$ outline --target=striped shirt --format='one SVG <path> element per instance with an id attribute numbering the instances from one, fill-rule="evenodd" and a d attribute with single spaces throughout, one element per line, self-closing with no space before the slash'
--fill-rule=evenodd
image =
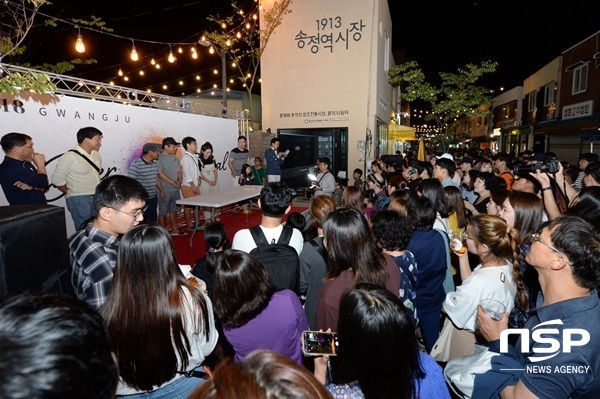
<path id="1" fill-rule="evenodd" d="M 128 171 L 128 176 L 133 178 L 142 184 L 148 193 L 148 197 L 152 198 L 156 197 L 157 191 L 157 178 L 159 174 L 159 171 L 157 163 L 153 161 L 150 164 L 140 157 L 134 160 L 130 165 Z"/>

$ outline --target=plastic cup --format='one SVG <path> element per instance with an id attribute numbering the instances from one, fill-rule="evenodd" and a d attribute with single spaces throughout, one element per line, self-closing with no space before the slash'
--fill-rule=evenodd
<path id="1" fill-rule="evenodd" d="M 495 320 L 501 320 L 506 310 L 506 308 L 504 304 L 496 300 L 490 299 L 484 299 L 479 303 L 487 315 L 491 318 Z"/>

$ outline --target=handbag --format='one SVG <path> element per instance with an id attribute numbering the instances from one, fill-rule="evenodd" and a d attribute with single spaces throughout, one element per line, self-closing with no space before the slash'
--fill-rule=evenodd
<path id="1" fill-rule="evenodd" d="M 448 316 L 444 322 L 443 327 L 438 338 L 432 348 L 430 354 L 436 361 L 445 362 L 460 356 L 470 355 L 473 353 L 476 342 L 475 334 L 467 330 L 457 328 Z"/>

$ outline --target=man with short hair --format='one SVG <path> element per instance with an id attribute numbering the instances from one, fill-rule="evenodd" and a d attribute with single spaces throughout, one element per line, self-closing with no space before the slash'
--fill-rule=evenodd
<path id="1" fill-rule="evenodd" d="M 600 158 L 598 154 L 590 153 L 582 153 L 579 158 L 578 165 L 579 169 L 579 173 L 577 178 L 574 184 L 575 190 L 580 191 L 583 186 L 583 182 L 585 175 L 585 170 L 590 163 L 599 161 Z"/>
<path id="2" fill-rule="evenodd" d="M 162 184 L 159 178 L 159 168 L 156 162 L 159 158 L 159 154 L 162 153 L 162 145 L 155 143 L 148 142 L 143 145 L 142 153 L 140 157 L 135 159 L 129 166 L 128 171 L 128 176 L 133 178 L 140 182 L 148 194 L 148 198 L 146 201 L 146 209 L 144 213 L 144 218 L 149 222 L 156 223 L 158 218 L 157 211 L 158 198 L 157 200 L 158 185 L 162 194 Z"/>
<path id="3" fill-rule="evenodd" d="M 514 181 L 514 177 L 511 171 L 512 169 L 512 156 L 507 153 L 497 153 L 493 158 L 494 167 L 497 175 L 506 181 L 507 190 L 512 190 L 512 185 Z"/>
<path id="4" fill-rule="evenodd" d="M 143 186 L 136 180 L 130 177 L 122 175 L 113 175 L 104 179 L 97 185 L 93 201 L 95 215 L 94 220 L 69 238 L 69 245 L 70 261 L 72 269 L 72 281 L 75 293 L 78 298 L 97 308 L 104 303 L 111 283 L 116 262 L 120 236 L 142 221 L 148 195 Z"/>
<path id="5" fill-rule="evenodd" d="M 585 187 L 600 186 L 600 161 L 596 161 L 588 164 L 584 171 L 585 175 L 583 181 Z"/>
<path id="6" fill-rule="evenodd" d="M 243 165 L 246 164 L 251 165 L 251 155 L 248 149 L 246 148 L 247 140 L 245 136 L 239 136 L 237 140 L 237 147 L 232 149 L 229 154 L 228 165 L 232 176 L 237 180 L 241 174 Z M 251 212 L 248 206 L 248 202 L 244 202 L 242 205 L 243 214 L 247 214 Z M 238 211 L 234 209 L 230 212 L 233 214 L 238 214 Z"/>
<path id="7" fill-rule="evenodd" d="M 10 205 L 41 204 L 47 204 L 44 192 L 48 187 L 48 178 L 45 164 L 46 160 L 44 155 L 39 153 L 34 152 L 32 138 L 25 134 L 13 132 L 3 136 L 0 142 L 2 148 L 6 155 L 0 167 L 0 184 Z"/>
<path id="8" fill-rule="evenodd" d="M 537 272 L 541 290 L 536 302 L 536 306 L 525 326 L 527 330 L 525 337 L 521 336 L 515 347 L 508 346 L 510 354 L 520 362 L 522 366 L 511 370 L 522 370 L 516 377 L 518 381 L 507 386 L 499 393 L 502 399 L 523 398 L 596 398 L 600 389 L 600 378 L 597 372 L 600 368 L 600 302 L 597 291 L 600 283 L 600 235 L 591 224 L 576 216 L 559 216 L 540 232 L 532 235 L 530 251 L 525 259 Z M 477 312 L 477 324 L 482 335 L 497 353 L 503 330 L 508 330 L 508 314 L 504 313 L 500 321 L 492 320 L 480 306 Z M 543 326 L 561 343 L 550 349 L 542 331 Z M 482 392 L 473 391 L 473 397 L 488 397 Z M 511 379 L 503 372 L 501 380 L 504 384 Z M 492 390 L 503 387 L 492 384 Z M 488 389 L 486 385 L 479 389 Z"/>
<path id="9" fill-rule="evenodd" d="M 456 170 L 456 165 L 454 161 L 447 158 L 439 157 L 434 167 L 433 174 L 433 178 L 434 178 L 441 182 L 443 187 L 454 186 L 460 188 L 453 180 Z"/>
<path id="10" fill-rule="evenodd" d="M 103 136 L 102 132 L 94 127 L 83 127 L 77 133 L 78 146 L 64 153 L 59 159 L 51 179 L 52 184 L 60 191 L 65 194 L 67 208 L 71 214 L 76 230 L 80 229 L 83 223 L 94 216 L 94 207 L 93 200 L 95 190 L 101 179 L 102 165 L 101 157 L 99 153 Z"/>
<path id="11" fill-rule="evenodd" d="M 278 151 L 280 144 L 280 139 L 276 137 L 271 140 L 271 147 L 265 151 L 265 159 L 267 163 L 267 170 L 266 170 L 268 182 L 277 182 L 281 180 L 281 166 L 284 162 L 286 155 L 283 151 Z"/>
<path id="12" fill-rule="evenodd" d="M 67 398 L 72 399 L 114 399 L 119 377 L 117 365 L 112 353 L 108 333 L 101 316 L 87 304 L 70 297 L 57 294 L 38 294 L 24 293 L 5 298 L 0 304 L 0 340 L 2 349 L 0 353 L 0 397 L 10 399 L 32 398 L 41 399 Z"/>
<path id="13" fill-rule="evenodd" d="M 178 148 L 181 144 L 176 141 L 173 137 L 165 137 L 162 143 L 162 153 L 159 154 L 159 158 L 157 162 L 161 183 L 158 187 L 161 197 L 159 203 L 159 223 L 166 228 L 166 220 L 168 215 L 171 226 L 171 235 L 181 235 L 185 234 L 185 230 L 180 230 L 177 225 L 177 214 L 178 206 L 176 201 L 180 199 L 180 190 L 183 177 L 182 170 L 179 160 L 176 155 Z"/>
<path id="14" fill-rule="evenodd" d="M 286 187 L 284 183 L 278 182 L 271 182 L 262 188 L 258 204 L 262 211 L 262 216 L 260 226 L 268 242 L 277 242 L 283 230 L 282 218 L 285 214 L 289 213 L 291 209 L 292 193 L 290 189 Z M 234 236 L 232 244 L 232 249 L 237 249 L 248 253 L 257 246 L 256 245 L 249 229 L 240 229 Z M 296 249 L 298 255 L 301 253 L 304 242 L 302 234 L 299 230 L 294 228 L 292 236 L 289 245 Z"/>
<path id="15" fill-rule="evenodd" d="M 197 150 L 198 152 L 197 140 L 189 136 L 182 139 L 182 145 L 184 152 L 180 162 L 182 169 L 182 174 L 181 193 L 183 198 L 187 198 L 200 195 L 200 182 L 199 178 L 200 174 Z M 194 225 L 191 220 L 192 206 L 184 206 L 184 216 L 189 230 L 195 229 L 197 223 L 199 228 L 198 219 Z"/>

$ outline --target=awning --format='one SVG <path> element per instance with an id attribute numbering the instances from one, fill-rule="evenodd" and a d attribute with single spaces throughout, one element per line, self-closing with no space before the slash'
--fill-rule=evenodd
<path id="1" fill-rule="evenodd" d="M 415 140 L 415 128 L 403 125 L 391 124 L 388 127 L 388 140 L 396 140 L 400 141 L 405 140 Z"/>
<path id="2" fill-rule="evenodd" d="M 543 122 L 535 125 L 534 135 L 549 134 L 574 134 L 590 132 L 597 132 L 600 128 L 600 115 L 593 115 L 593 116 L 581 118 Z"/>

